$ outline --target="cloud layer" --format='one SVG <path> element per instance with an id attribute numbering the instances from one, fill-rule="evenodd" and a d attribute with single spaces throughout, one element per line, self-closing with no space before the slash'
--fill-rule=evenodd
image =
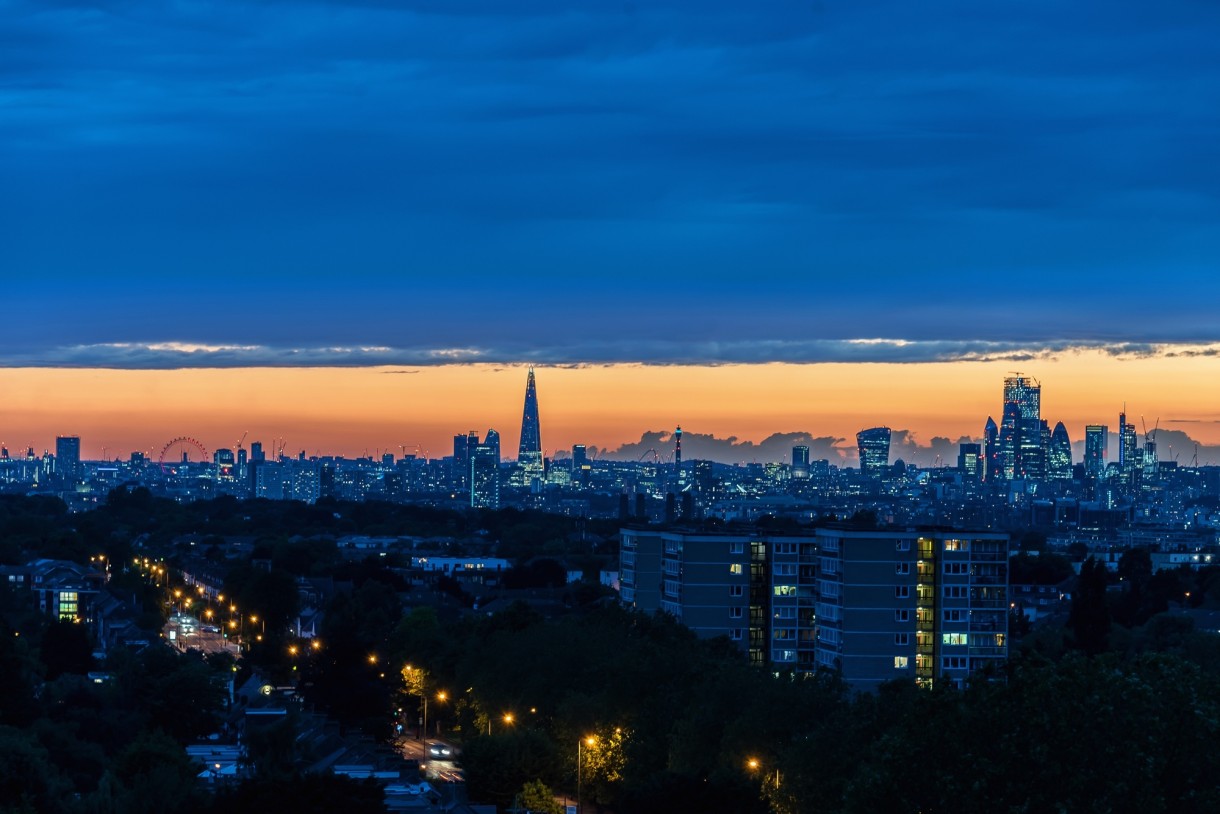
<path id="1" fill-rule="evenodd" d="M 1069 354 L 1099 352 L 1116 358 L 1181 357 L 1210 357 L 1220 355 L 1220 344 L 1113 343 L 1069 341 L 1031 342 L 945 341 L 864 339 L 846 340 L 700 342 L 652 341 L 607 341 L 536 346 L 507 343 L 495 346 L 397 348 L 385 346 L 280 347 L 256 345 L 218 345 L 192 342 L 108 343 L 11 351 L 0 359 L 0 367 L 55 367 L 152 369 L 268 367 L 356 367 L 389 366 L 411 367 L 483 363 L 497 364 L 588 365 L 631 363 L 671 365 L 787 363 L 919 363 L 1051 360 Z"/>
<path id="2" fill-rule="evenodd" d="M 459 359 L 706 361 L 862 359 L 1023 358 L 1065 343 L 1214 343 L 1220 278 L 1220 5 L 1185 0 L 1051 3 L 772 2 L 765 11 L 721 0 L 356 2 L 15 2 L 6 3 L 0 38 L 0 267 L 6 295 L 0 354 L 10 364 L 213 364 L 246 357 L 274 364 L 363 364 L 381 353 L 403 364 L 425 364 L 442 350 Z M 206 348 L 152 348 L 186 341 Z"/>

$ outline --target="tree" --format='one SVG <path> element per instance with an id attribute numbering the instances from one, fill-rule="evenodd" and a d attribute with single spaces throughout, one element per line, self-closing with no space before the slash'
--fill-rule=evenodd
<path id="1" fill-rule="evenodd" d="M 84 625 L 65 620 L 57 620 L 49 625 L 44 634 L 40 651 L 43 663 L 46 667 L 46 678 L 51 680 L 65 673 L 85 675 L 93 668 L 92 649 L 88 631 Z"/>
<path id="2" fill-rule="evenodd" d="M 1104 564 L 1090 556 L 1083 564 L 1072 597 L 1072 604 L 1067 625 L 1073 635 L 1074 646 L 1090 655 L 1095 655 L 1106 650 L 1111 624 L 1111 617 L 1106 594 L 1109 580 Z"/>
<path id="3" fill-rule="evenodd" d="M 564 806 L 556 800 L 554 794 L 550 788 L 540 780 L 526 782 L 518 795 L 519 807 L 523 807 L 533 814 L 563 814 Z"/>

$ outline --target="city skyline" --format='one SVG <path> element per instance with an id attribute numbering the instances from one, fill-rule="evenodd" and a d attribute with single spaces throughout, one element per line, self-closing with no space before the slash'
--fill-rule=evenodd
<path id="1" fill-rule="evenodd" d="M 1065 423 L 1078 458 L 1086 424 L 1114 424 L 1121 407 L 1159 425 L 1183 461 L 1220 446 L 1220 274 L 1220 50 L 1220 8 L 1189 2 L 1080 4 L 802 4 L 757 11 L 721 2 L 552 3 L 324 3 L 80 6 L 19 1 L 6 5 L 4 126 L 0 128 L 0 261 L 7 295 L 0 327 L 0 440 L 49 449 L 56 434 L 80 434 L 85 457 L 150 448 L 187 433 L 213 448 L 233 445 L 243 432 L 340 455 L 417 444 L 436 453 L 454 433 L 517 426 L 519 373 L 532 364 L 544 375 L 545 447 L 643 448 L 681 423 L 696 457 L 701 435 L 721 439 L 719 460 L 750 460 L 773 433 L 803 433 L 849 451 L 860 428 L 893 428 L 896 459 L 942 439 L 980 438 L 987 415 L 1001 422 L 995 383 L 1015 369 L 1044 381 L 1044 417 Z"/>
<path id="2" fill-rule="evenodd" d="M 10 401 L 0 412 L 0 438 L 15 456 L 32 443 L 37 452 L 52 448 L 56 435 L 80 435 L 84 459 L 126 457 L 132 450 L 155 454 L 161 445 L 181 434 L 197 438 L 210 450 L 234 446 L 243 434 L 268 446 L 282 437 L 290 454 L 359 456 L 385 453 L 451 455 L 452 436 L 471 430 L 514 428 L 520 420 L 522 381 L 528 367 L 475 366 L 415 369 L 107 371 L 5 371 L 6 376 L 29 375 L 26 385 L 9 389 Z M 566 454 L 574 444 L 585 444 L 609 456 L 633 459 L 673 441 L 668 436 L 680 422 L 685 428 L 686 457 L 735 462 L 786 460 L 794 444 L 810 445 L 812 458 L 856 464 L 855 432 L 882 424 L 893 428 L 892 458 L 927 466 L 954 463 L 959 441 L 981 441 L 986 417 L 1001 418 L 1005 363 L 915 366 L 718 366 L 687 371 L 676 385 L 671 367 L 641 366 L 538 368 L 547 455 Z M 1163 362 L 1097 358 L 1041 364 L 1023 373 L 1043 383 L 1044 419 L 1066 424 L 1077 464 L 1083 459 L 1084 427 L 1089 424 L 1115 425 L 1124 405 L 1142 435 L 1140 419 L 1158 430 L 1161 458 L 1191 464 L 1199 442 L 1198 463 L 1220 463 L 1220 425 L 1208 418 L 1206 394 L 1195 394 L 1197 413 L 1157 412 L 1165 404 L 1190 400 L 1189 379 L 1172 375 Z M 50 410 L 40 397 L 56 385 L 76 394 L 74 400 Z M 1110 434 L 1111 460 L 1116 460 L 1117 430 Z M 649 393 L 649 399 L 622 399 L 621 393 Z M 506 448 L 515 449 L 520 438 L 508 435 Z M 726 399 L 732 387 L 740 390 L 736 400 Z M 88 408 L 91 419 L 74 413 Z"/>

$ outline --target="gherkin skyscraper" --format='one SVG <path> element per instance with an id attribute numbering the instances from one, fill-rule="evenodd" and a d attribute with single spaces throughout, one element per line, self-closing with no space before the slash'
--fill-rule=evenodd
<path id="1" fill-rule="evenodd" d="M 540 436 L 540 425 L 535 375 L 532 365 L 528 371 L 520 439 L 518 461 L 523 484 L 528 486 L 534 478 L 542 479 L 543 474 L 543 457 Z"/>

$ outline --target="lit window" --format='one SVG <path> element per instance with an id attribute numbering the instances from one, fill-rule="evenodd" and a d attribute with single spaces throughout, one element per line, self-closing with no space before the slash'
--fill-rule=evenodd
<path id="1" fill-rule="evenodd" d="M 951 646 L 966 645 L 967 643 L 967 634 L 963 633 L 944 633 L 942 636 L 942 644 Z"/>
<path id="2" fill-rule="evenodd" d="M 774 588 L 774 596 L 780 597 L 793 596 L 797 595 L 797 589 L 795 585 L 776 585 Z"/>
<path id="3" fill-rule="evenodd" d="M 729 565 L 729 570 L 731 574 L 740 575 L 743 573 L 743 568 L 742 564 L 738 563 L 734 563 Z"/>
<path id="4" fill-rule="evenodd" d="M 907 669 L 909 664 L 909 657 L 905 656 L 895 656 L 893 661 L 894 665 L 894 669 Z"/>

